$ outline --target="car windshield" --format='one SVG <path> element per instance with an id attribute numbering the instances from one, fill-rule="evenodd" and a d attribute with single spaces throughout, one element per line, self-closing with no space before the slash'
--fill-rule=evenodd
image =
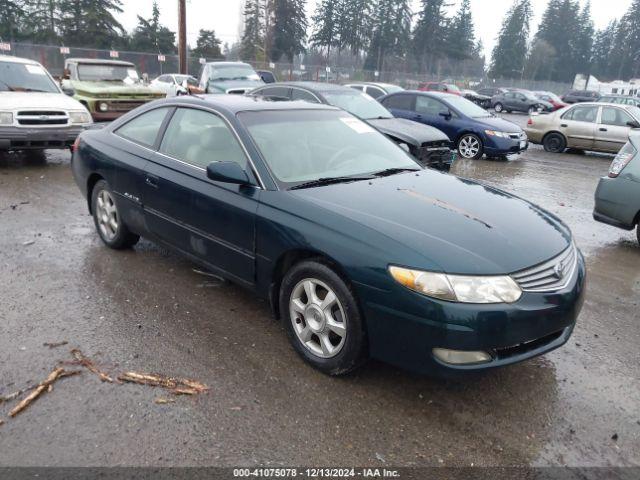
<path id="1" fill-rule="evenodd" d="M 194 77 L 186 75 L 175 75 L 175 78 L 178 83 L 181 84 L 186 80 L 187 80 L 188 85 L 193 86 L 197 86 L 198 82 Z"/>
<path id="2" fill-rule="evenodd" d="M 352 91 L 321 92 L 327 102 L 332 105 L 340 108 L 362 119 L 370 119 L 393 118 L 393 115 L 384 107 L 373 98 L 365 94 L 354 90 Z"/>
<path id="3" fill-rule="evenodd" d="M 288 188 L 312 181 L 350 177 L 369 177 L 374 173 L 387 170 L 404 169 L 417 170 L 421 168 L 405 151 L 364 122 L 342 111 L 299 110 L 243 112 L 238 115 L 241 122 L 245 125 L 271 171 L 279 183 Z"/>
<path id="4" fill-rule="evenodd" d="M 453 92 L 457 92 L 459 93 L 461 92 L 459 88 L 455 85 L 451 84 L 447 84 L 448 90 Z"/>
<path id="5" fill-rule="evenodd" d="M 535 96 L 537 96 L 542 99 L 546 99 L 541 97 L 547 97 L 549 100 L 557 102 L 562 102 L 562 101 L 559 96 L 551 92 L 543 92 L 539 94 Z"/>
<path id="6" fill-rule="evenodd" d="M 0 62 L 0 91 L 42 92 L 53 93 L 59 93 L 61 92 L 42 66 L 37 65 L 9 62 Z"/>
<path id="7" fill-rule="evenodd" d="M 135 83 L 139 80 L 139 76 L 134 66 L 124 65 L 94 64 L 78 64 L 78 78 L 82 81 L 104 81 L 131 82 Z"/>
<path id="8" fill-rule="evenodd" d="M 260 80 L 259 76 L 250 65 L 216 65 L 216 66 L 211 67 L 210 81 L 243 80 Z"/>
<path id="9" fill-rule="evenodd" d="M 625 109 L 637 120 L 640 121 L 640 108 L 637 106 L 629 106 Z"/>
<path id="10" fill-rule="evenodd" d="M 492 115 L 486 110 L 480 107 L 476 104 L 462 97 L 448 96 L 446 100 L 449 105 L 457 110 L 462 114 L 468 117 L 475 118 L 486 118 Z"/>

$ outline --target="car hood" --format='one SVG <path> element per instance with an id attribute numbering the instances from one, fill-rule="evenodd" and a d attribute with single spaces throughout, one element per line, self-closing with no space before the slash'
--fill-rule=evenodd
<path id="1" fill-rule="evenodd" d="M 73 81 L 69 84 L 79 93 L 98 94 L 138 95 L 144 94 L 155 95 L 164 95 L 164 92 L 158 89 L 145 85 L 128 85 L 124 83 L 95 81 Z"/>
<path id="2" fill-rule="evenodd" d="M 539 264 L 559 254 L 571 244 L 571 232 L 557 217 L 530 203 L 502 191 L 466 179 L 426 170 L 418 174 L 410 173 L 373 180 L 291 191 L 295 197 L 312 203 L 319 215 L 315 220 L 331 217 L 321 214 L 322 210 L 335 213 L 355 223 L 348 229 L 365 242 L 375 242 L 377 234 L 394 241 L 395 248 L 388 252 L 388 261 L 415 268 L 436 269 L 449 273 L 479 275 L 508 274 Z M 421 264 L 405 265 L 408 257 L 424 259 Z"/>
<path id="3" fill-rule="evenodd" d="M 521 127 L 512 122 L 503 119 L 499 117 L 488 117 L 484 118 L 475 118 L 474 120 L 484 125 L 490 129 L 493 130 L 513 133 L 522 131 Z"/>
<path id="4" fill-rule="evenodd" d="M 442 141 L 449 141 L 448 136 L 441 131 L 433 127 L 425 125 L 405 119 L 393 118 L 387 118 L 385 119 L 377 119 L 367 120 L 367 122 L 379 131 L 386 135 L 394 137 L 418 147 L 427 142 Z"/>
<path id="5" fill-rule="evenodd" d="M 262 80 L 231 80 L 227 81 L 210 81 L 208 86 L 210 91 L 212 91 L 215 89 L 223 93 L 230 89 L 243 88 L 247 89 L 251 89 L 256 88 L 265 84 Z"/>
<path id="6" fill-rule="evenodd" d="M 37 109 L 41 110 L 45 109 L 80 110 L 85 110 L 83 106 L 76 100 L 62 93 L 19 92 L 0 92 L 0 110 L 5 109 L 9 110 L 20 109 Z"/>

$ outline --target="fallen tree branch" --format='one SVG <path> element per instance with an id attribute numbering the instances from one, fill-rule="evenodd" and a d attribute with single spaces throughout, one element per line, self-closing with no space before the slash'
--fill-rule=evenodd
<path id="1" fill-rule="evenodd" d="M 79 371 L 67 371 L 62 368 L 56 368 L 46 379 L 35 388 L 36 389 L 26 397 L 13 409 L 9 413 L 9 417 L 14 417 L 25 409 L 43 393 L 50 390 L 55 382 L 60 379 L 82 373 Z"/>
<path id="2" fill-rule="evenodd" d="M 126 382 L 165 388 L 177 395 L 193 395 L 205 392 L 210 389 L 205 385 L 196 381 L 188 379 L 176 378 L 155 374 L 147 374 L 135 372 L 126 372 L 118 376 L 118 380 Z"/>
<path id="3" fill-rule="evenodd" d="M 68 341 L 62 341 L 60 342 L 56 342 L 52 343 L 48 342 L 43 343 L 43 346 L 49 347 L 51 349 L 67 345 L 68 343 Z"/>
<path id="4" fill-rule="evenodd" d="M 71 353 L 75 360 L 74 364 L 85 368 L 95 374 L 104 382 L 114 383 L 113 378 L 98 369 L 95 365 L 93 361 L 86 357 L 84 355 L 79 349 L 72 349 Z"/>

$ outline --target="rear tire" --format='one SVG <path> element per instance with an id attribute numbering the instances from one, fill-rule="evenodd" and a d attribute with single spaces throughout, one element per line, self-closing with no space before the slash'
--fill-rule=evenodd
<path id="1" fill-rule="evenodd" d="M 128 228 L 124 223 L 121 217 L 116 197 L 105 180 L 100 180 L 95 185 L 92 191 L 91 203 L 94 222 L 97 231 L 102 241 L 110 248 L 118 250 L 127 249 L 135 245 L 140 240 L 139 236 L 130 232 Z"/>
<path id="2" fill-rule="evenodd" d="M 345 375 L 359 368 L 368 359 L 368 348 L 363 320 L 353 292 L 341 277 L 327 265 L 318 260 L 307 260 L 293 266 L 284 277 L 279 293 L 279 304 L 283 325 L 296 352 L 309 364 L 321 372 L 333 376 Z"/>
<path id="3" fill-rule="evenodd" d="M 549 133 L 544 137 L 543 142 L 543 146 L 545 151 L 551 153 L 563 153 L 567 147 L 567 143 L 565 138 L 562 134 L 558 133 Z"/>

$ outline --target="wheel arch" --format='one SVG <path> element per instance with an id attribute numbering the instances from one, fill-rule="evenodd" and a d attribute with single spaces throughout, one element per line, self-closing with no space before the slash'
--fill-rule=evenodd
<path id="1" fill-rule="evenodd" d="M 96 173 L 92 173 L 87 180 L 87 201 L 89 213 L 93 215 L 92 206 L 92 193 L 95 186 L 99 181 L 104 179 L 100 174 Z"/>
<path id="2" fill-rule="evenodd" d="M 349 277 L 343 267 L 334 259 L 330 256 L 317 250 L 309 249 L 293 249 L 285 252 L 277 259 L 272 270 L 269 292 L 269 299 L 272 311 L 276 318 L 280 318 L 279 300 L 280 288 L 283 280 L 287 272 L 295 265 L 303 261 L 310 260 L 315 260 L 331 268 L 346 284 L 353 292 L 353 287 Z M 354 291 L 354 296 L 359 306 L 359 301 Z"/>

